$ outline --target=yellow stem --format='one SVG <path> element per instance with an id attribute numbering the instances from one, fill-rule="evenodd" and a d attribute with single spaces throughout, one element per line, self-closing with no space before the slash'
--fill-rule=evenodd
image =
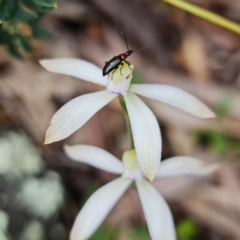
<path id="1" fill-rule="evenodd" d="M 163 1 L 172 5 L 176 7 L 186 11 L 195 15 L 210 22 L 220 26 L 234 32 L 238 34 L 240 34 L 240 24 L 234 22 L 218 15 L 207 10 L 201 8 L 192 4 L 185 2 L 181 0 L 163 0 Z"/>

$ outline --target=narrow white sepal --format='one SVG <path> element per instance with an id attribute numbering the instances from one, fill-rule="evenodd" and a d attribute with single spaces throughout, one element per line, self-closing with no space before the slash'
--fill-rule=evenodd
<path id="1" fill-rule="evenodd" d="M 137 154 L 137 158 L 138 164 L 142 172 L 152 181 L 154 178 L 159 168 L 160 162 L 162 145 L 160 131 L 158 123 L 155 116 L 152 112 L 134 93 L 128 92 L 128 94 L 124 96 L 126 103 L 127 109 L 129 116 L 132 130 L 135 148 Z"/>
<path id="2" fill-rule="evenodd" d="M 171 212 L 166 202 L 154 187 L 149 183 L 143 179 L 142 180 L 136 181 L 136 183 L 140 199 L 143 209 L 144 213 L 147 223 L 150 235 L 152 240 L 176 240 L 174 224 Z"/>
<path id="3" fill-rule="evenodd" d="M 104 106 L 114 99 L 117 95 L 110 93 L 106 90 L 98 92 L 88 94 L 77 97 L 73 99 L 66 104 L 55 113 L 51 121 L 51 124 L 47 131 L 46 136 L 45 144 L 58 141 L 63 139 L 69 136 L 81 127 L 99 110 Z"/>
<path id="4" fill-rule="evenodd" d="M 64 148 L 66 154 L 72 159 L 79 162 L 85 163 L 105 171 L 117 174 L 121 174 L 124 172 L 123 163 L 118 159 L 111 154 L 104 150 L 100 148 L 93 146 L 85 145 L 81 145 L 69 146 L 65 145 Z"/>
<path id="5" fill-rule="evenodd" d="M 123 194 L 130 185 L 132 181 L 122 178 L 119 178 L 107 184 L 95 192 L 88 200 L 78 215 L 76 219 L 72 230 L 71 231 L 70 240 L 84 240 L 88 239 L 101 223 Z"/>
<path id="6" fill-rule="evenodd" d="M 201 118 L 210 118 L 215 117 L 215 114 L 205 105 L 192 95 L 178 88 L 166 85 L 154 84 L 132 84 L 129 89 L 129 91 L 131 91 L 140 95 L 156 100 L 166 103 Z"/>
<path id="7" fill-rule="evenodd" d="M 182 157 L 174 157 L 167 159 L 162 162 L 156 177 L 169 177 L 183 175 L 187 174 L 190 175 L 203 175 L 208 174 L 214 171 L 218 168 L 218 164 L 210 164 L 204 163 L 204 162 L 192 157 L 180 156 Z"/>
<path id="8" fill-rule="evenodd" d="M 106 86 L 107 82 L 107 76 L 105 77 L 102 76 L 102 70 L 98 67 L 91 63 L 83 60 L 77 59 L 65 58 L 61 58 L 63 59 L 46 59 L 40 60 L 40 64 L 49 71 L 52 72 L 72 76 L 83 80 L 101 85 Z"/>

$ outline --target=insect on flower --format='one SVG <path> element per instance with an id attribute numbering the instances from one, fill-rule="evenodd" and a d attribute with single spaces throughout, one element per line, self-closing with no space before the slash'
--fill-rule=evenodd
<path id="1" fill-rule="evenodd" d="M 137 50 L 133 51 L 134 50 L 129 50 L 128 44 L 125 36 L 122 31 L 121 33 L 123 37 L 127 48 L 127 52 L 121 54 L 112 58 L 110 61 L 106 62 L 106 63 L 103 69 L 103 76 L 107 75 L 108 74 L 112 71 L 113 71 L 113 74 L 120 65 L 121 65 L 120 72 L 121 74 L 121 71 L 124 65 L 124 63 L 127 63 L 128 66 L 131 70 L 130 64 L 127 60 L 126 62 L 126 58 L 132 54 L 133 53 L 141 50 L 148 49 L 150 48 L 141 48 Z"/>
<path id="2" fill-rule="evenodd" d="M 125 60 L 121 60 L 123 66 L 115 63 L 115 67 L 112 65 L 113 70 L 105 69 L 105 72 L 112 71 L 106 76 L 102 76 L 102 69 L 89 62 L 80 59 L 64 58 L 59 59 L 46 59 L 40 61 L 41 65 L 51 72 L 68 75 L 93 83 L 101 85 L 107 88 L 104 90 L 79 96 L 73 99 L 60 108 L 53 116 L 49 127 L 46 134 L 45 144 L 59 141 L 68 137 L 80 128 L 97 112 L 114 99 L 120 95 L 124 97 L 132 128 L 134 143 L 136 149 L 138 164 L 142 172 L 151 180 L 153 180 L 158 170 L 160 163 L 162 145 L 161 136 L 159 125 L 157 120 L 153 113 L 150 109 L 137 95 L 145 97 L 165 103 L 201 118 L 211 118 L 215 116 L 213 112 L 207 107 L 192 95 L 182 90 L 175 87 L 162 84 L 141 84 L 131 83 L 132 79 L 133 65 L 129 65 Z"/>

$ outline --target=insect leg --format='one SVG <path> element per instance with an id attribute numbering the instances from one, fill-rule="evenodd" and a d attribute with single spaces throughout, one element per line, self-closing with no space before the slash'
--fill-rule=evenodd
<path id="1" fill-rule="evenodd" d="M 112 75 L 111 79 L 113 80 L 113 75 L 115 72 L 117 68 L 116 68 L 112 71 Z"/>
<path id="2" fill-rule="evenodd" d="M 130 66 L 132 65 L 127 61 L 125 61 L 127 64 L 129 68 L 129 69 L 133 70 Z"/>
<path id="3" fill-rule="evenodd" d="M 122 76 L 122 69 L 124 65 L 123 61 L 121 64 L 120 62 L 121 67 L 120 68 L 120 72 Z"/>

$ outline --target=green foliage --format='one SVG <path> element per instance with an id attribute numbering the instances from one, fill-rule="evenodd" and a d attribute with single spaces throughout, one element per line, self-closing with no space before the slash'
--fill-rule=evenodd
<path id="1" fill-rule="evenodd" d="M 230 94 L 229 93 L 227 94 L 223 97 L 219 103 L 216 108 L 216 113 L 219 117 L 223 117 L 229 115 L 230 111 L 231 111 L 232 101 L 233 100 Z"/>
<path id="2" fill-rule="evenodd" d="M 90 240 L 113 240 L 118 239 L 119 233 L 118 229 L 108 228 L 103 225 L 105 224 L 101 225 L 89 239 Z M 126 239 L 137 240 L 145 240 L 149 239 L 149 235 L 148 231 L 147 226 L 143 226 L 145 227 L 140 227 L 134 228 L 129 231 L 127 231 L 126 235 L 128 238 Z"/>
<path id="3" fill-rule="evenodd" d="M 100 226 L 95 232 L 89 239 L 90 240 L 110 240 L 117 239 L 117 232 L 116 230 L 111 228 L 112 229 L 109 229 L 103 226 Z"/>
<path id="4" fill-rule="evenodd" d="M 22 49 L 25 53 L 30 54 L 32 52 L 32 48 L 30 43 L 28 39 L 23 35 L 19 34 L 16 34 L 16 37 L 19 41 L 19 43 Z"/>
<path id="5" fill-rule="evenodd" d="M 206 147 L 214 154 L 218 156 L 225 156 L 229 154 L 240 155 L 240 139 L 233 137 L 228 136 L 219 130 L 215 129 L 216 130 L 206 131 L 200 131 L 195 133 L 196 141 L 204 147 Z"/>
<path id="6" fill-rule="evenodd" d="M 37 25 L 33 25 L 32 28 L 32 34 L 35 39 L 42 40 L 50 40 L 54 39 L 55 36 L 51 33 L 45 28 L 41 26 Z"/>
<path id="7" fill-rule="evenodd" d="M 54 7 L 55 9 L 56 5 L 56 0 L 34 0 L 32 1 L 41 6 L 50 7 Z"/>
<path id="8" fill-rule="evenodd" d="M 18 0 L 1 0 L 0 3 L 0 22 L 4 22 L 8 21 L 13 18 L 16 14 L 18 9 Z"/>
<path id="9" fill-rule="evenodd" d="M 22 57 L 16 45 L 13 41 L 11 41 L 6 44 L 6 48 L 9 54 L 13 57 L 19 60 L 23 58 Z"/>
<path id="10" fill-rule="evenodd" d="M 32 1 L 34 0 L 20 0 L 21 4 L 26 7 L 33 11 L 38 13 L 42 13 L 50 11 L 56 8 L 56 6 L 52 7 L 39 5 L 34 2 Z"/>
<path id="11" fill-rule="evenodd" d="M 199 229 L 198 227 L 194 221 L 190 219 L 184 219 L 177 225 L 176 229 L 177 235 L 179 240 L 192 240 L 196 239 L 199 233 Z"/>
<path id="12" fill-rule="evenodd" d="M 37 13 L 31 12 L 26 12 L 23 8 L 23 6 L 19 6 L 18 10 L 15 16 L 14 17 L 11 21 L 15 23 L 20 22 L 30 22 L 36 19 L 37 19 L 38 16 Z"/>
<path id="13" fill-rule="evenodd" d="M 4 30 L 2 30 L 0 36 L 0 45 L 4 45 L 9 53 L 11 55 L 17 59 L 21 59 L 21 56 L 18 50 L 16 45 L 15 40 L 8 31 Z"/>
<path id="14" fill-rule="evenodd" d="M 136 240 L 145 240 L 149 239 L 149 233 L 147 227 L 148 226 L 143 226 L 145 227 L 140 227 L 132 229 L 129 234 L 129 239 Z"/>
<path id="15" fill-rule="evenodd" d="M 0 36 L 0 45 L 2 45 L 7 44 L 7 43 L 9 39 L 9 35 L 7 31 L 3 30 L 2 29 Z"/>
<path id="16" fill-rule="evenodd" d="M 17 59 L 22 59 L 23 55 L 28 55 L 32 53 L 32 40 L 36 39 L 41 40 L 49 40 L 54 38 L 53 34 L 39 24 L 39 20 L 43 17 L 45 13 L 57 7 L 56 0 L 0 0 L 0 45 L 4 46 L 10 55 Z"/>
<path id="17" fill-rule="evenodd" d="M 211 151 L 215 154 L 220 156 L 226 154 L 228 149 L 228 144 L 226 136 L 223 134 L 217 131 L 213 131 L 209 133 L 209 147 Z"/>
<path id="18" fill-rule="evenodd" d="M 222 128 L 221 123 L 224 117 L 228 116 L 230 114 L 232 105 L 232 101 L 233 99 L 232 97 L 228 92 L 221 100 L 217 106 L 215 110 L 220 120 L 215 127 L 215 128 L 209 131 L 199 131 L 195 133 L 196 141 L 202 145 L 203 147 L 207 147 L 212 153 L 218 156 L 235 155 L 240 155 L 240 140 L 239 138 L 230 136 L 222 131 Z"/>
<path id="19" fill-rule="evenodd" d="M 140 75 L 134 70 L 133 72 L 133 76 L 131 82 L 131 84 L 138 84 L 143 83 L 143 82 Z"/>

